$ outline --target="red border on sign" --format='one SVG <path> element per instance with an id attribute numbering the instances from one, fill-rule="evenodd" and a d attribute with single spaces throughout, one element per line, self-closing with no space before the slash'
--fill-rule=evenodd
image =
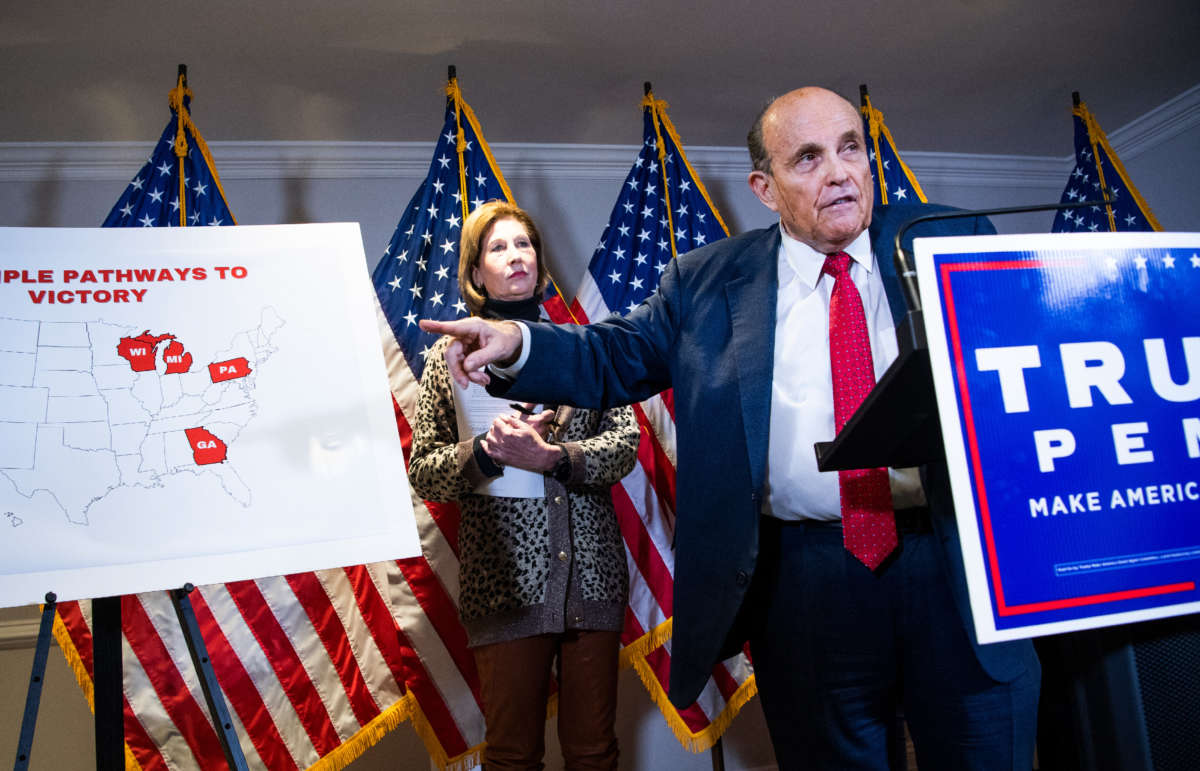
<path id="1" fill-rule="evenodd" d="M 997 261 L 946 263 L 939 265 L 944 307 L 950 335 L 952 362 L 961 400 L 963 417 L 966 430 L 968 458 L 978 497 L 988 564 L 996 599 L 996 611 L 1001 616 L 1010 616 L 1195 590 L 1195 582 L 1185 582 L 1147 587 L 1123 591 L 1074 597 L 1042 602 L 1008 605 L 1005 599 L 999 568 L 990 515 L 990 508 L 984 482 L 970 397 L 950 278 L 953 273 L 965 271 L 991 271 L 1042 268 L 1052 264 L 1042 260 L 1001 260 Z M 1062 265 L 1065 261 L 1055 261 L 1053 265 Z"/>

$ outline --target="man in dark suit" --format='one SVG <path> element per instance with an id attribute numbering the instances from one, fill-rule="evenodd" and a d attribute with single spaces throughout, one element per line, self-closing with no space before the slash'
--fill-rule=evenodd
<path id="1" fill-rule="evenodd" d="M 1028 769 L 1032 764 L 1039 667 L 1027 641 L 979 646 L 969 616 L 964 573 L 944 467 L 819 473 L 812 442 L 829 439 L 897 354 L 895 319 L 905 310 L 892 266 L 889 234 L 927 207 L 882 207 L 872 212 L 872 187 L 861 119 L 851 103 L 824 89 L 806 87 L 777 98 L 757 118 L 748 138 L 753 168 L 748 181 L 757 198 L 780 217 L 780 225 L 735 236 L 682 256 L 664 271 L 658 292 L 627 316 L 584 327 L 496 324 L 470 319 L 422 327 L 459 337 L 446 356 L 456 379 L 488 383 L 512 398 L 602 408 L 636 401 L 673 386 L 678 450 L 675 615 L 669 698 L 680 707 L 694 701 L 716 662 L 749 640 L 763 707 L 780 768 L 887 768 L 895 713 L 902 707 L 923 769 Z M 987 223 L 926 224 L 917 235 L 957 235 L 991 231 Z"/>

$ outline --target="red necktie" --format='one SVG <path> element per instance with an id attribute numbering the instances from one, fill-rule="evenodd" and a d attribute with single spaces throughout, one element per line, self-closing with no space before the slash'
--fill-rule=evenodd
<path id="1" fill-rule="evenodd" d="M 844 252 L 837 252 L 827 256 L 822 272 L 831 275 L 835 281 L 830 301 L 829 334 L 835 422 L 839 432 L 875 384 L 875 378 L 868 331 L 861 297 L 849 273 L 853 258 Z M 888 472 L 886 468 L 838 471 L 845 548 L 873 571 L 896 547 L 898 543 Z"/>

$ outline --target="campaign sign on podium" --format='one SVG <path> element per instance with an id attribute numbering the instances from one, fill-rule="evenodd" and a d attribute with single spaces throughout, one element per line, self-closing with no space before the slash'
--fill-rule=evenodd
<path id="1" fill-rule="evenodd" d="M 53 590 L 60 601 L 276 575 L 418 555 L 419 551 L 406 476 L 381 350 L 374 300 L 357 223 L 227 228 L 0 229 L 0 607 L 34 603 Z"/>
<path id="2" fill-rule="evenodd" d="M 917 239 L 917 265 L 932 367 L 978 639 L 993 642 L 1200 611 L 1200 270 L 1200 234 L 1128 233 Z"/>

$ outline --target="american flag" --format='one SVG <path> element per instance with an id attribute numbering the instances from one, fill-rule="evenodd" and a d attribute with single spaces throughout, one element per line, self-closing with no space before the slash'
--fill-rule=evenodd
<path id="1" fill-rule="evenodd" d="M 413 711 L 403 683 L 412 654 L 397 636 L 389 600 L 393 586 L 401 580 L 400 567 L 393 562 L 198 587 L 189 597 L 249 767 L 267 769 L 342 768 Z M 165 591 L 121 597 L 122 623 L 124 723 L 127 767 L 146 769 L 225 769 L 226 765 L 171 600 Z M 105 226 L 234 225 L 214 165 L 188 111 L 191 94 L 182 75 L 170 96 L 171 119 L 149 162 L 139 171 L 105 221 Z M 59 603 L 54 633 L 89 702 L 93 701 L 93 668 L 90 601 Z"/>
<path id="2" fill-rule="evenodd" d="M 192 93 L 186 86 L 186 78 L 181 73 L 178 86 L 169 93 L 171 117 L 150 157 L 127 187 L 103 223 L 103 227 L 205 226 L 236 225 L 227 203 L 207 146 L 192 122 L 189 109 Z"/>
<path id="3" fill-rule="evenodd" d="M 1100 126 L 1082 101 L 1073 107 L 1075 148 L 1075 164 L 1064 190 L 1060 203 L 1075 203 L 1103 198 L 1102 191 L 1106 188 L 1110 190 L 1110 205 L 1058 211 L 1054 220 L 1051 232 L 1158 231 L 1162 229 L 1152 212 L 1132 182 Z"/>
<path id="4" fill-rule="evenodd" d="M 469 211 L 492 199 L 513 199 L 484 139 L 479 124 L 453 76 L 447 86 L 446 116 L 426 178 L 402 212 L 399 223 L 372 276 L 378 299 L 380 330 L 406 461 L 409 457 L 419 381 L 436 336 L 420 330 L 417 323 L 421 318 L 452 319 L 469 315 L 458 290 L 457 273 L 461 226 Z M 388 587 L 402 644 L 407 654 L 406 685 L 412 695 L 412 720 L 434 762 L 446 768 L 468 768 L 479 763 L 485 732 L 477 671 L 457 614 L 459 512 L 456 505 L 422 501 L 414 495 L 412 499 L 424 556 L 398 562 L 399 575 Z"/>
<path id="5" fill-rule="evenodd" d="M 900 157 L 893 139 L 885 123 L 882 112 L 872 106 L 865 86 L 861 86 L 861 102 L 860 111 L 863 115 L 864 133 L 869 145 L 869 156 L 872 178 L 877 186 L 877 205 L 905 202 L 928 202 L 914 174 Z"/>
<path id="6" fill-rule="evenodd" d="M 678 711 L 667 699 L 674 570 L 673 537 L 675 517 L 675 439 L 672 393 L 668 391 L 634 406 L 642 431 L 638 466 L 613 489 L 614 505 L 626 544 L 632 588 L 622 639 L 622 663 L 634 667 L 682 745 L 695 752 L 711 748 L 746 701 L 757 692 L 751 666 L 743 653 L 718 664 L 696 703 Z M 602 234 L 569 315 L 578 324 L 628 312 L 657 289 L 661 273 L 675 256 L 727 236 L 729 232 L 683 151 L 682 143 L 666 112 L 667 104 L 648 90 L 643 102 L 644 139 Z M 548 305 L 553 319 L 566 321 L 564 311 Z"/>
<path id="7" fill-rule="evenodd" d="M 419 382 L 426 357 L 438 336 L 422 331 L 417 324 L 419 319 L 451 320 L 469 315 L 458 290 L 457 275 L 461 224 L 470 211 L 486 201 L 500 199 L 512 201 L 511 193 L 481 136 L 474 116 L 453 79 L 450 83 L 446 121 L 434 151 L 434 157 L 425 180 L 409 202 L 373 276 L 382 312 L 410 371 Z"/>

